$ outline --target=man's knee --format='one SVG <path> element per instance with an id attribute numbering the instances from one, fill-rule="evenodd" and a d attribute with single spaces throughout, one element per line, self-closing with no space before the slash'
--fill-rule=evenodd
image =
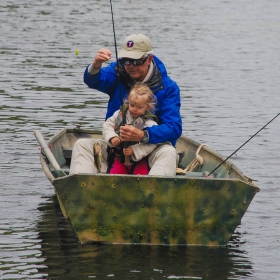
<path id="1" fill-rule="evenodd" d="M 73 147 L 73 150 L 78 149 L 85 149 L 91 151 L 93 151 L 93 146 L 92 139 L 84 138 L 80 138 L 82 139 L 78 139 L 75 143 Z"/>
<path id="2" fill-rule="evenodd" d="M 155 160 L 162 158 L 174 158 L 175 161 L 177 157 L 176 149 L 171 145 L 162 145 L 158 147 L 150 154 L 150 159 Z"/>
<path id="3" fill-rule="evenodd" d="M 176 173 L 176 168 L 177 156 L 176 149 L 171 145 L 166 144 L 166 145 L 159 146 L 159 147 L 155 149 L 149 157 L 149 164 L 151 168 L 150 172 L 148 173 L 151 175 L 159 175 L 174 176 Z"/>

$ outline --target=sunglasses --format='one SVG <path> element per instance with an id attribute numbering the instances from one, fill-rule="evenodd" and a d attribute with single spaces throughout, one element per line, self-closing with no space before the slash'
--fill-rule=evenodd
<path id="1" fill-rule="evenodd" d="M 119 59 L 120 64 L 128 66 L 128 65 L 133 64 L 135 66 L 143 65 L 147 60 L 149 57 L 149 55 L 143 58 L 137 59 L 123 58 Z"/>

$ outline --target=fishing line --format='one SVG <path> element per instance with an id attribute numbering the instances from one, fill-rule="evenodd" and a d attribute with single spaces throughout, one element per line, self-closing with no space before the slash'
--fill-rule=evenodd
<path id="1" fill-rule="evenodd" d="M 120 108 L 122 115 L 122 125 L 125 125 L 125 116 L 124 111 L 123 100 L 122 90 L 120 80 L 120 71 L 118 55 L 117 50 L 116 38 L 115 31 L 114 19 L 113 12 L 112 1 L 110 0 L 111 14 L 112 18 L 112 22 L 114 38 L 115 52 L 116 56 L 117 68 L 118 83 L 120 91 L 120 98 L 121 110 Z M 129 157 L 125 156 L 125 165 L 130 165 L 130 162 Z M 125 149 L 127 147 L 127 143 L 125 142 L 124 141 L 124 145 Z"/>
<path id="2" fill-rule="evenodd" d="M 280 113 L 279 113 L 273 118 L 265 125 L 252 136 L 244 143 L 229 156 L 221 163 L 213 170 L 208 174 L 208 176 L 212 174 L 215 171 L 230 158 L 239 150 L 245 145 L 253 138 L 262 130 L 275 119 L 280 115 Z"/>
<path id="3" fill-rule="evenodd" d="M 114 38 L 115 52 L 116 56 L 117 68 L 118 74 L 117 72 L 118 77 L 118 81 L 120 89 L 120 97 L 122 112 L 123 117 L 124 115 L 123 108 L 122 103 L 123 105 L 123 99 L 121 86 L 120 81 L 120 71 L 118 55 L 117 50 L 116 38 L 115 31 L 114 19 L 113 12 L 112 1 L 110 0 L 111 14 L 112 18 L 112 22 Z M 124 120 L 123 118 L 123 122 L 124 124 Z"/>

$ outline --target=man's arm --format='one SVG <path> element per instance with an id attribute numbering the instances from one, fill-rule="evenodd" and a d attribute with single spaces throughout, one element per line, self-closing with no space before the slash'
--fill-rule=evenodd
<path id="1" fill-rule="evenodd" d="M 159 121 L 159 126 L 148 127 L 147 130 L 149 134 L 149 143 L 157 144 L 157 143 L 169 141 L 175 146 L 177 139 L 181 136 L 182 132 L 182 121 L 180 113 L 181 102 L 180 101 L 180 91 L 178 85 L 174 81 L 170 80 L 171 83 L 169 88 L 167 88 L 163 98 L 161 102 L 161 105 L 157 114 Z"/>
<path id="2" fill-rule="evenodd" d="M 107 49 L 103 48 L 97 52 L 97 53 L 94 60 L 90 66 L 88 68 L 88 72 L 90 75 L 94 75 L 98 73 L 100 68 L 101 68 L 103 62 L 108 61 L 110 58 L 111 60 L 111 51 Z"/>
<path id="3" fill-rule="evenodd" d="M 88 85 L 88 87 L 98 90 L 102 92 L 111 95 L 113 91 L 114 92 L 117 79 L 116 73 L 114 69 L 114 65 L 101 68 L 102 64 L 107 61 L 110 60 L 111 56 L 111 52 L 107 49 L 101 48 L 97 53 L 92 63 L 86 67 L 84 74 L 84 83 Z"/>

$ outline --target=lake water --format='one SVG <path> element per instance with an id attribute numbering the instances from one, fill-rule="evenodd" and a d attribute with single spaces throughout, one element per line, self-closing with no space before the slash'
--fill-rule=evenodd
<path id="1" fill-rule="evenodd" d="M 105 46 L 115 52 L 109 1 L 35 0 L 5 0 L 0 3 L 1 30 L 0 37 L 0 279 L 215 279 L 280 279 L 280 205 L 280 158 L 280 117 L 277 118 L 234 155 L 231 159 L 245 174 L 257 180 L 261 190 L 254 199 L 227 247 L 215 248 L 200 247 L 136 246 L 110 245 L 106 246 L 86 245 L 79 244 L 68 223 L 62 216 L 51 185 L 41 169 L 38 147 L 33 132 L 39 128 L 47 140 L 68 125 L 79 123 L 85 128 L 101 128 L 105 114 L 107 97 L 86 87 L 82 81 L 84 68 L 92 61 L 98 49 Z M 151 38 L 155 54 L 163 60 L 170 75 L 181 87 L 183 134 L 201 143 L 206 143 L 226 158 L 280 112 L 280 62 L 279 58 L 280 20 L 280 2 L 276 0 L 196 0 L 162 0 L 146 1 L 119 0 L 113 2 L 116 35 L 118 47 L 126 35 L 142 32 Z M 74 54 L 77 48 L 80 55 Z"/>

